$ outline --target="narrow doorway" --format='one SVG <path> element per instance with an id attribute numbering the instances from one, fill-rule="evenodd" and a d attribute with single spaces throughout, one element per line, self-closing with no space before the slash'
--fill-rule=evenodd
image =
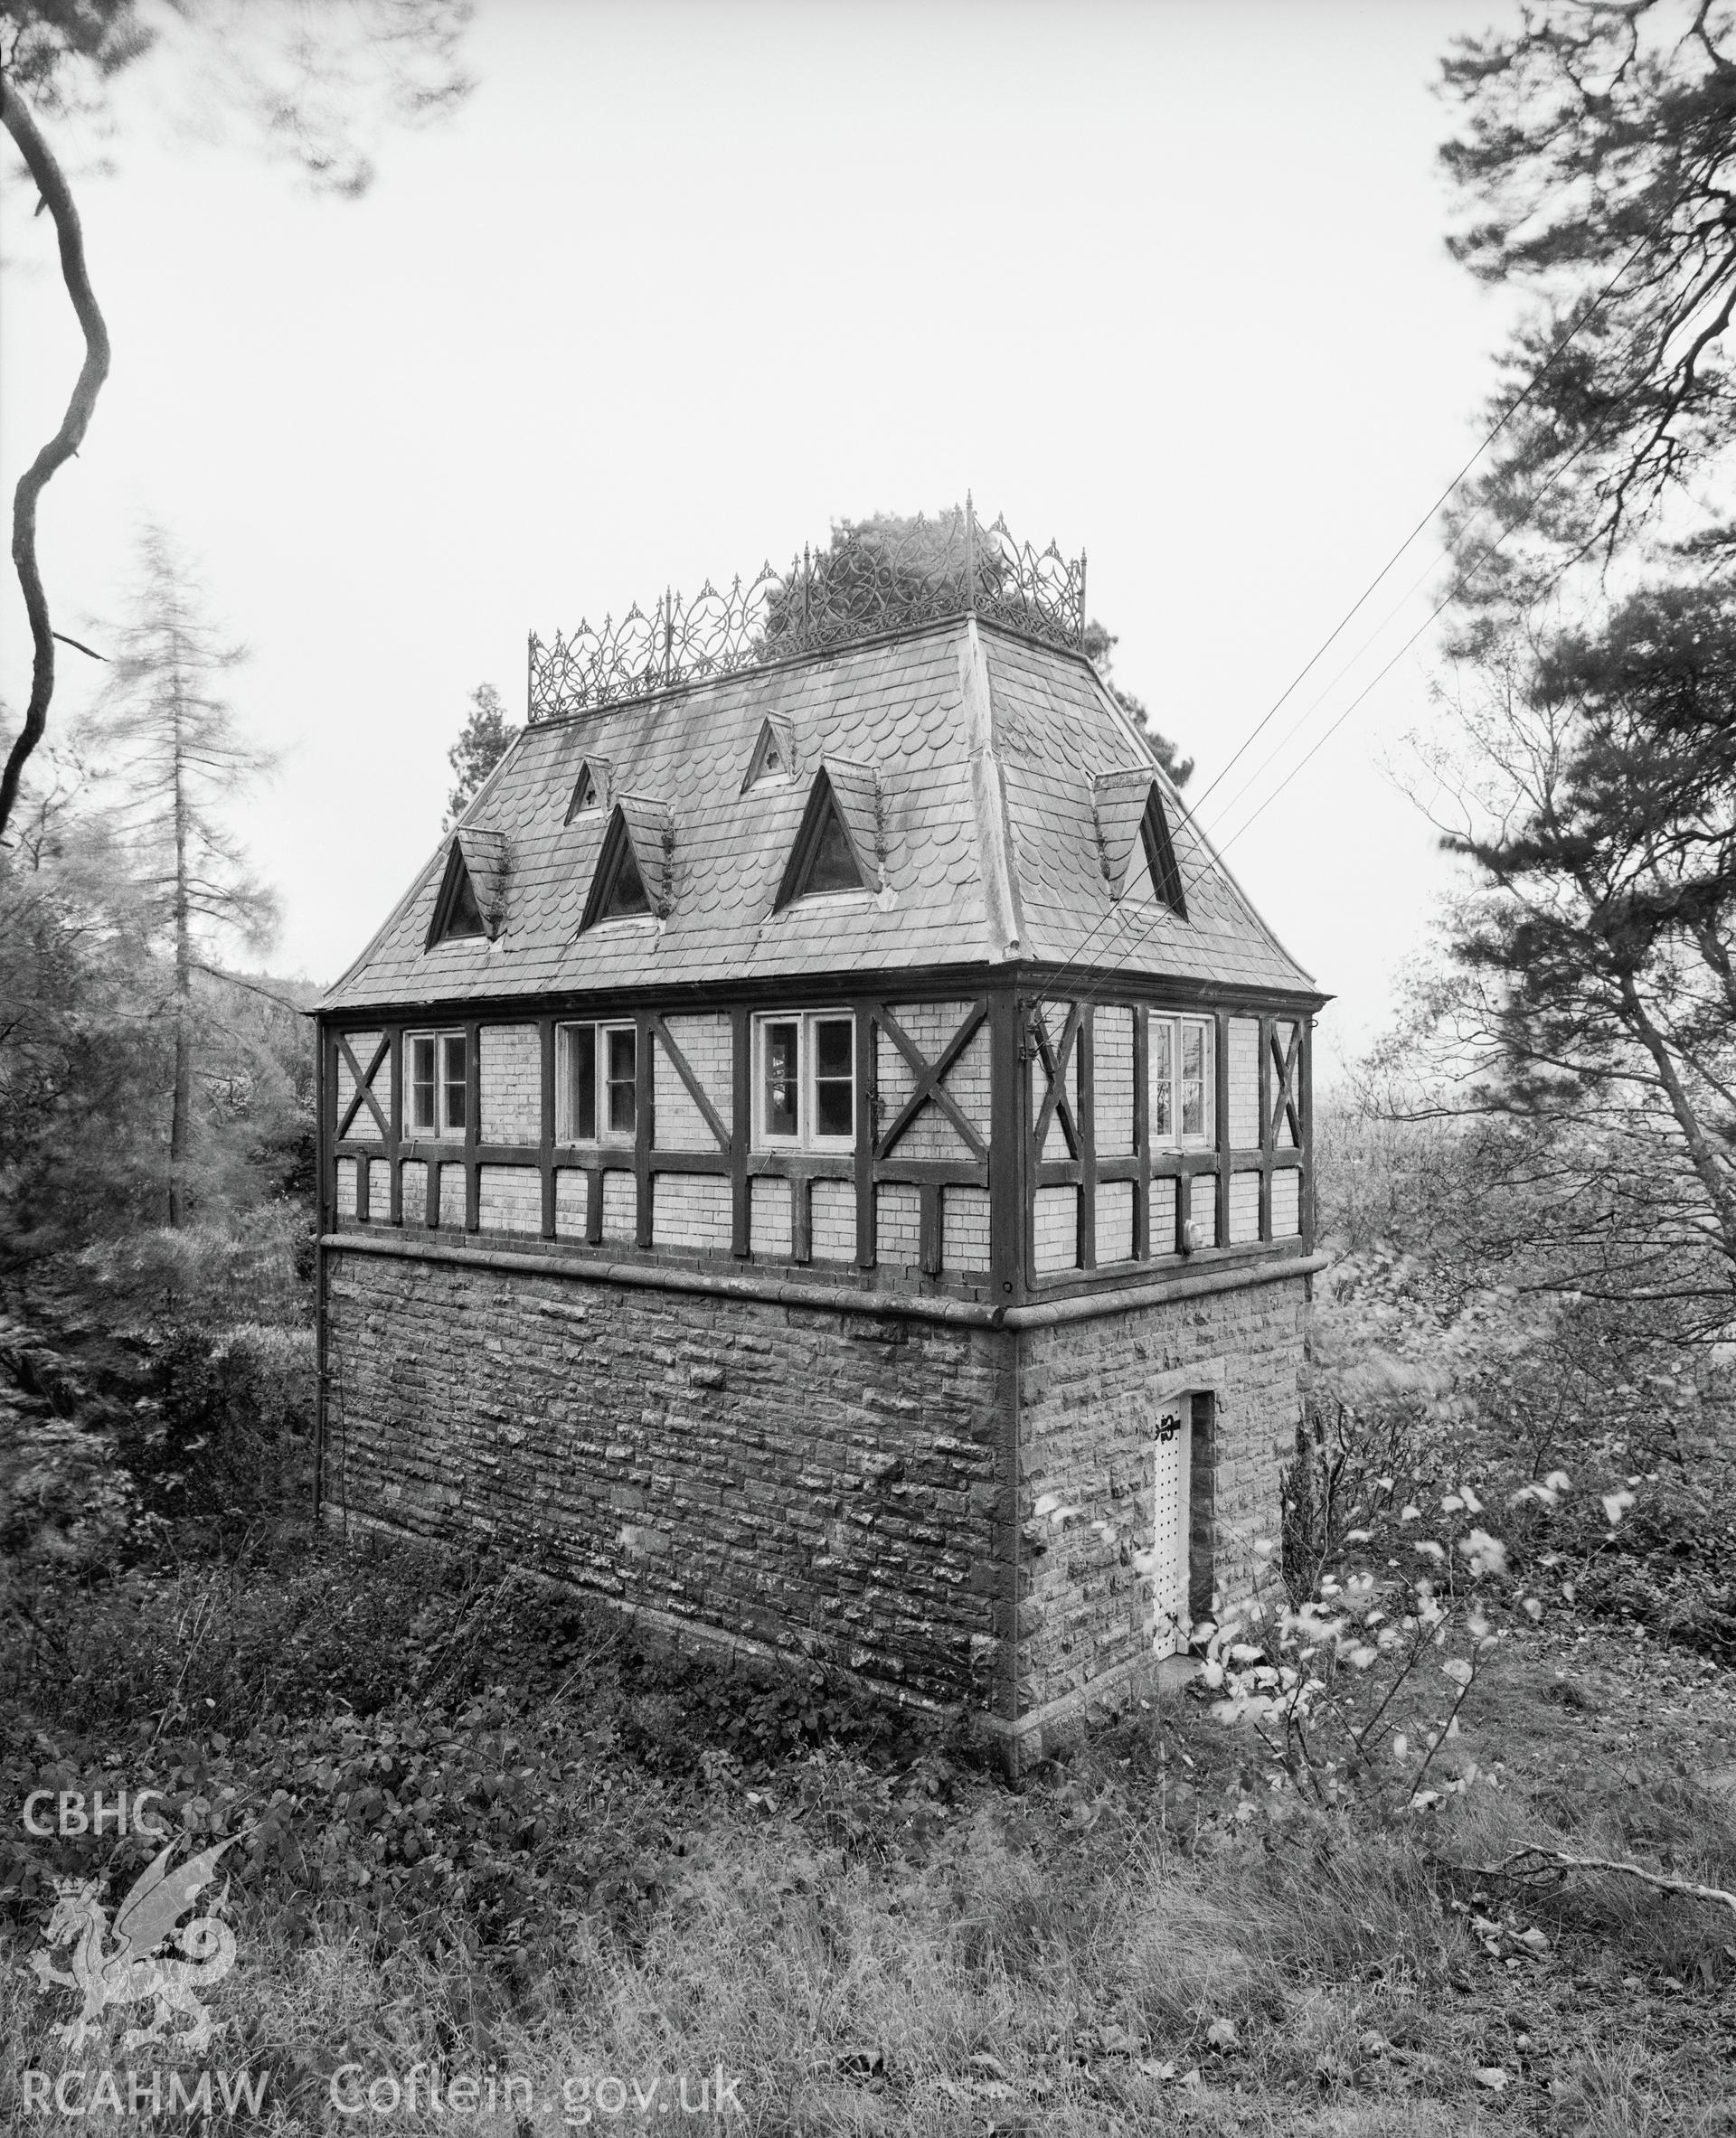
<path id="1" fill-rule="evenodd" d="M 1190 1622 L 1191 1512 L 1192 1399 L 1185 1393 L 1161 1404 L 1156 1423 L 1153 1535 L 1154 1653 L 1160 1658 L 1186 1652 Z"/>
<path id="2" fill-rule="evenodd" d="M 1212 1615 L 1214 1587 L 1214 1397 L 1211 1391 L 1184 1391 L 1160 1404 L 1155 1426 L 1153 1539 L 1154 1652 L 1159 1658 L 1187 1652 L 1192 1625 Z"/>

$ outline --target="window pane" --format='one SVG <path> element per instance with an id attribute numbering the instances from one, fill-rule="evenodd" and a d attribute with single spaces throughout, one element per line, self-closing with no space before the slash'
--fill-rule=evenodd
<path id="1" fill-rule="evenodd" d="M 1149 1110 L 1148 1133 L 1153 1143 L 1170 1140 L 1175 1135 L 1174 1088 L 1174 1052 L 1175 1027 L 1167 1021 L 1153 1019 L 1148 1025 L 1149 1066 Z"/>
<path id="2" fill-rule="evenodd" d="M 1183 1077 L 1182 1085 L 1182 1132 L 1184 1136 L 1204 1137 L 1209 1134 L 1209 1092 L 1211 1074 L 1211 1054 L 1208 1028 L 1202 1021 L 1188 1020 L 1182 1025 Z"/>
<path id="3" fill-rule="evenodd" d="M 787 1137 L 799 1133 L 798 1087 L 799 1083 L 798 1024 L 780 1022 L 761 1025 L 764 1134 Z"/>
<path id="4" fill-rule="evenodd" d="M 863 881 L 835 805 L 829 812 L 818 839 L 804 888 L 805 894 L 822 893 L 862 889 Z"/>
<path id="5" fill-rule="evenodd" d="M 596 1036 L 594 1027 L 585 1026 L 575 1031 L 576 1088 L 575 1135 L 579 1140 L 593 1140 L 598 1133 Z"/>
<path id="6" fill-rule="evenodd" d="M 610 1135 L 627 1135 L 636 1133 L 636 1061 L 637 1032 L 632 1030 L 613 1030 L 607 1032 L 608 1127 Z"/>
<path id="7" fill-rule="evenodd" d="M 816 1022 L 812 1028 L 815 1050 L 815 1134 L 823 1136 L 850 1137 L 854 1128 L 853 1024 L 847 1019 L 830 1019 Z"/>
<path id="8" fill-rule="evenodd" d="M 462 1131 L 466 1126 L 466 1041 L 463 1034 L 445 1034 L 441 1039 L 444 1094 L 443 1123 L 445 1129 Z"/>
<path id="9" fill-rule="evenodd" d="M 650 911 L 649 902 L 639 869 L 631 846 L 624 844 L 612 885 L 605 899 L 602 918 L 646 915 Z"/>
<path id="10" fill-rule="evenodd" d="M 596 1135 L 596 1033 L 592 1025 L 560 1027 L 561 1055 L 559 1086 L 561 1099 L 557 1133 L 562 1141 L 592 1141 Z"/>
<path id="11" fill-rule="evenodd" d="M 410 1050 L 410 1106 L 411 1126 L 415 1130 L 430 1131 L 436 1126 L 435 1076 L 435 1041 L 431 1035 L 413 1037 Z"/>
<path id="12" fill-rule="evenodd" d="M 840 1018 L 816 1022 L 814 1028 L 816 1049 L 816 1074 L 822 1078 L 847 1077 L 851 1074 L 853 1030 L 851 1021 Z"/>

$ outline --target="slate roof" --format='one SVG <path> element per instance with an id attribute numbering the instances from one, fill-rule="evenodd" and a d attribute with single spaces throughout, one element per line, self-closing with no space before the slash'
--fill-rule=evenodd
<path id="1" fill-rule="evenodd" d="M 673 813 L 665 797 L 623 792 L 617 804 L 631 844 L 645 890 L 654 908 L 660 910 L 673 902 L 675 825 Z"/>
<path id="2" fill-rule="evenodd" d="M 575 769 L 572 789 L 568 806 L 568 817 L 597 810 L 608 811 L 612 800 L 612 771 L 608 760 L 593 751 L 585 756 Z"/>
<path id="3" fill-rule="evenodd" d="M 864 882 L 877 890 L 883 887 L 879 825 L 880 805 L 878 782 L 873 767 L 854 764 L 828 753 L 822 760 L 826 779 Z"/>
<path id="4" fill-rule="evenodd" d="M 785 777 L 795 764 L 797 754 L 793 730 L 788 718 L 782 715 L 767 715 L 763 720 L 741 784 L 744 792 L 763 777 Z"/>
<path id="5" fill-rule="evenodd" d="M 458 834 L 494 833 L 509 856 L 504 923 L 494 937 L 422 946 L 451 843 L 444 839 L 359 959 L 324 998 L 329 1011 L 815 975 L 848 975 L 1020 961 L 1229 984 L 1319 997 L 1314 979 L 1276 942 L 1159 776 L 1190 917 L 1184 922 L 1153 897 L 1145 868 L 1131 869 L 1118 901 L 1104 875 L 1095 806 L 1103 794 L 1126 795 L 1152 769 L 1145 747 L 1083 657 L 963 617 L 901 636 L 526 727 L 472 801 Z M 564 819 L 585 757 L 607 758 L 613 800 L 633 809 L 635 840 L 671 824 L 666 916 L 579 927 L 612 808 Z M 823 758 L 854 815 L 866 808 L 882 843 L 881 890 L 797 899 L 778 913 L 773 901 Z M 795 751 L 795 777 L 740 791 L 742 769 L 768 716 L 784 727 Z"/>
<path id="6" fill-rule="evenodd" d="M 501 831 L 466 822 L 459 826 L 454 835 L 464 859 L 487 936 L 497 935 L 507 915 L 510 854 L 507 838 Z"/>
<path id="7" fill-rule="evenodd" d="M 1098 774 L 1092 782 L 1096 831 L 1099 844 L 1099 861 L 1113 898 L 1119 899 L 1127 889 L 1130 871 L 1146 863 L 1141 831 L 1152 785 L 1149 768 L 1136 768 Z"/>

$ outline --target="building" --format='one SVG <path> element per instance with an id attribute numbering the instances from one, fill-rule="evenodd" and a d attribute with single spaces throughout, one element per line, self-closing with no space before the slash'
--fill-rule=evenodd
<path id="1" fill-rule="evenodd" d="M 1142 1681 L 1212 1601 L 1246 1594 L 1294 1444 L 1312 1243 L 1310 1020 L 1326 999 L 1255 914 L 1083 653 L 1084 569 L 964 516 L 871 541 L 532 651 L 530 723 L 320 1012 L 322 1514 L 473 1549 L 486 1543 L 684 1639 L 841 1667 L 897 1699 L 969 1710 L 1017 1766 Z"/>

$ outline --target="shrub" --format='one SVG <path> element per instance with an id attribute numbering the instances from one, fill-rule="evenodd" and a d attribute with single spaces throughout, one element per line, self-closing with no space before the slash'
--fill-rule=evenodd
<path id="1" fill-rule="evenodd" d="M 242 1323 L 214 1334 L 200 1325 L 182 1323 L 169 1328 L 155 1355 L 154 1398 L 139 1410 L 122 1441 L 127 1462 L 153 1512 L 230 1523 L 310 1504 L 316 1415 L 315 1338 L 310 1330 Z"/>

